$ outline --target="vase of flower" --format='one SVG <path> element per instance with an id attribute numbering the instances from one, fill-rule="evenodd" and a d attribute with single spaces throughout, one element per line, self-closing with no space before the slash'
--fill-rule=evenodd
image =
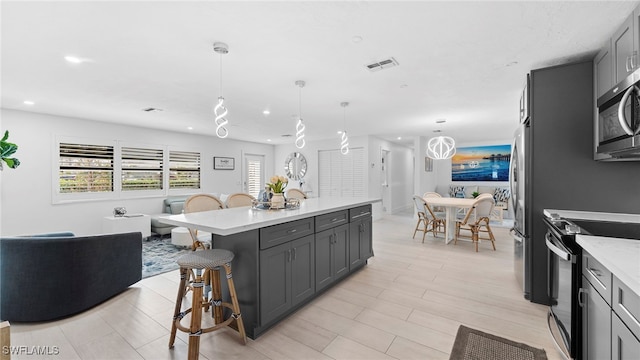
<path id="1" fill-rule="evenodd" d="M 270 178 L 270 182 L 266 186 L 271 190 L 272 194 L 270 202 L 270 209 L 281 209 L 285 207 L 284 189 L 288 186 L 288 179 L 283 176 L 274 175 Z"/>
<path id="2" fill-rule="evenodd" d="M 284 194 L 282 193 L 274 193 L 272 197 L 271 196 L 270 207 L 272 209 L 283 209 L 285 206 L 285 201 Z"/>

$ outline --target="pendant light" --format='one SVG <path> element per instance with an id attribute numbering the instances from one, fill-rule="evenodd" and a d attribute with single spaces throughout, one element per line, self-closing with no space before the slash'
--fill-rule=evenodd
<path id="1" fill-rule="evenodd" d="M 294 83 L 300 88 L 299 95 L 299 116 L 296 125 L 296 133 L 295 146 L 300 149 L 304 147 L 306 143 L 304 138 L 305 136 L 304 132 L 305 130 L 305 126 L 303 122 L 301 108 L 301 97 L 302 89 L 305 85 L 305 81 L 299 80 Z"/>
<path id="2" fill-rule="evenodd" d="M 224 105 L 224 98 L 222 95 L 222 55 L 227 54 L 229 50 L 228 49 L 228 45 L 220 42 L 216 42 L 213 46 L 216 53 L 220 54 L 220 95 L 218 98 L 218 102 L 214 108 L 215 119 L 216 129 L 216 135 L 220 138 L 226 138 L 229 133 L 225 126 L 229 123 L 225 116 L 228 114 L 228 110 Z"/>
<path id="3" fill-rule="evenodd" d="M 454 156 L 456 152 L 454 139 L 448 136 L 439 136 L 430 139 L 427 144 L 426 155 L 430 158 L 438 160 L 441 159 L 448 159 Z"/>
<path id="4" fill-rule="evenodd" d="M 348 154 L 349 150 L 349 146 L 347 133 L 346 128 L 346 108 L 349 104 L 349 102 L 341 102 L 340 104 L 343 108 L 343 128 L 341 136 L 341 147 L 340 152 L 344 155 Z"/>

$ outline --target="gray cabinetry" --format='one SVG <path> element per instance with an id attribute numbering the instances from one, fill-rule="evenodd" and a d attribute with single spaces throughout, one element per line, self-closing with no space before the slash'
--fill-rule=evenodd
<path id="1" fill-rule="evenodd" d="M 352 270 L 364 265 L 369 257 L 373 256 L 372 245 L 372 228 L 371 205 L 367 205 L 367 206 L 351 209 L 349 215 L 350 224 L 349 225 L 349 269 Z"/>
<path id="2" fill-rule="evenodd" d="M 611 39 L 608 39 L 605 45 L 596 56 L 594 59 L 595 75 L 595 79 L 596 97 L 598 98 L 603 95 L 615 85 L 614 80 L 611 46 Z"/>
<path id="3" fill-rule="evenodd" d="M 612 318 L 611 349 L 611 359 L 620 360 L 635 360 L 640 359 L 640 342 L 629 329 L 615 313 L 612 314 Z"/>
<path id="4" fill-rule="evenodd" d="M 333 228 L 316 233 L 315 245 L 316 257 L 316 290 L 319 291 L 325 288 L 349 272 L 349 250 L 348 246 L 349 234 L 349 224 L 344 224 Z"/>
<path id="5" fill-rule="evenodd" d="M 588 281 L 586 277 L 583 277 L 583 291 L 585 295 L 581 296 L 582 314 L 583 340 L 582 359 L 587 360 L 601 360 L 610 358 L 611 346 L 609 334 L 611 333 L 611 313 L 609 305 L 605 300 Z"/>
<path id="6" fill-rule="evenodd" d="M 635 50 L 634 35 L 633 31 L 634 27 L 634 18 L 632 13 L 614 34 L 611 40 L 614 71 L 614 84 L 616 84 L 623 80 L 637 68 L 637 55 Z"/>
<path id="7" fill-rule="evenodd" d="M 260 251 L 260 320 L 263 325 L 267 324 L 284 314 L 294 306 L 300 303 L 315 293 L 315 271 L 314 238 L 313 234 Z"/>
<path id="8" fill-rule="evenodd" d="M 583 250 L 583 281 L 580 298 L 580 304 L 582 308 L 583 343 L 582 350 L 582 358 L 588 360 L 603 360 L 608 359 L 625 360 L 640 359 L 640 301 L 640 297 L 614 275 L 588 252 Z"/>
<path id="9" fill-rule="evenodd" d="M 623 360 L 630 359 L 640 359 L 640 297 L 619 280 L 617 277 L 613 276 L 612 293 L 612 331 L 611 338 L 612 344 L 611 353 L 612 359 L 619 359 Z"/>

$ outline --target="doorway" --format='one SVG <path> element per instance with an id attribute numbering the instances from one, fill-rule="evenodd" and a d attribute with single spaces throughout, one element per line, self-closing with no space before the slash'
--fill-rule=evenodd
<path id="1" fill-rule="evenodd" d="M 243 161 L 244 165 L 243 178 L 243 191 L 257 198 L 265 183 L 264 172 L 265 155 L 245 154 Z"/>
<path id="2" fill-rule="evenodd" d="M 390 203 L 391 199 L 390 188 L 390 178 L 389 180 L 390 173 L 389 168 L 390 150 L 384 149 L 381 148 L 381 183 L 382 205 L 382 210 L 386 213 L 390 213 Z"/>

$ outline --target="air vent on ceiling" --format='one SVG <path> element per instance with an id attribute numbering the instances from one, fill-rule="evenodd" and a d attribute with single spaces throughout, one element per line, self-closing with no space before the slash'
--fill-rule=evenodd
<path id="1" fill-rule="evenodd" d="M 150 107 L 148 108 L 143 109 L 143 111 L 148 112 L 159 112 L 164 110 L 157 108 Z"/>
<path id="2" fill-rule="evenodd" d="M 394 67 L 399 65 L 397 61 L 392 57 L 388 58 L 390 59 L 387 59 L 374 63 L 366 65 L 366 67 L 369 71 L 374 72 L 389 68 Z"/>

